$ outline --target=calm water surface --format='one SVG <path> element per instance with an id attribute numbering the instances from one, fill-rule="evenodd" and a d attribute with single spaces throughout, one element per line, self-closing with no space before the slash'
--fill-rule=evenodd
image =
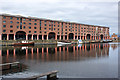
<path id="1" fill-rule="evenodd" d="M 97 43 L 93 44 L 88 44 L 70 45 L 63 46 L 51 45 L 39 45 L 32 47 L 33 46 L 25 47 L 3 47 L 1 51 L 2 51 L 2 55 L 3 63 L 10 62 L 18 61 L 22 63 L 27 66 L 26 72 L 33 73 L 31 72 L 38 73 L 43 73 L 55 70 L 57 70 L 59 71 L 58 76 L 62 78 L 117 78 L 118 76 L 118 49 L 120 46 L 120 44 L 116 43 Z"/>

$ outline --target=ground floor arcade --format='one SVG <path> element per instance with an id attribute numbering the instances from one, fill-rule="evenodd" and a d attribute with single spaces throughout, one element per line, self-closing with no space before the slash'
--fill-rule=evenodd
<path id="1" fill-rule="evenodd" d="M 76 40 L 80 39 L 83 40 L 104 40 L 105 38 L 105 40 L 109 39 L 108 35 L 107 37 L 103 36 L 81 36 L 67 35 L 37 35 L 29 34 L 23 35 L 9 34 L 0 34 L 0 40 L 20 40 L 18 39 L 27 40 Z"/>
<path id="2" fill-rule="evenodd" d="M 101 40 L 108 39 L 110 38 L 107 36 L 105 36 L 102 34 L 98 36 L 91 36 L 91 34 L 88 34 L 85 36 L 74 35 L 74 33 L 70 33 L 67 35 L 56 35 L 56 33 L 54 32 L 50 32 L 50 33 L 45 35 L 41 34 L 42 35 L 34 34 L 26 34 L 26 32 L 22 31 L 18 31 L 14 34 L 0 34 L 0 40 L 79 40 L 77 39 L 86 40 L 99 40 L 97 39 Z"/>

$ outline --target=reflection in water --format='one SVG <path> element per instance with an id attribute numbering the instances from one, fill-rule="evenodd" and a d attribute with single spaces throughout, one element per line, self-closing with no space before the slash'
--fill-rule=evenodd
<path id="1" fill-rule="evenodd" d="M 30 47 L 22 49 L 22 47 L 17 47 L 17 48 L 15 47 L 3 48 L 2 51 L 0 49 L 0 57 L 1 55 L 1 51 L 2 53 L 3 59 L 3 63 L 7 62 L 11 62 L 20 60 L 21 59 L 25 59 L 26 61 L 29 60 L 46 61 L 61 61 L 82 60 L 92 58 L 97 58 L 107 56 L 109 55 L 109 50 L 110 44 L 102 44 L 98 43 L 96 44 L 90 44 L 74 45 L 70 45 L 58 47 L 56 46 L 40 46 Z"/>

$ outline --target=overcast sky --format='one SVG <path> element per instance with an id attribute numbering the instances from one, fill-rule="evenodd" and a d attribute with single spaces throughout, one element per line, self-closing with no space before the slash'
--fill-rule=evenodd
<path id="1" fill-rule="evenodd" d="M 118 0 L 0 0 L 0 13 L 17 14 L 17 15 L 30 16 L 36 17 L 49 19 L 56 20 L 60 20 L 67 21 L 76 22 L 84 24 L 98 25 L 110 27 L 110 34 L 114 33 L 118 33 Z"/>

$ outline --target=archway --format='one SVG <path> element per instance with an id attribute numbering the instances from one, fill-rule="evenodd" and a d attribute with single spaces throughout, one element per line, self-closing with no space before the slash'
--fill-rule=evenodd
<path id="1" fill-rule="evenodd" d="M 90 40 L 90 34 L 87 34 L 87 39 Z"/>
<path id="2" fill-rule="evenodd" d="M 17 33 L 16 31 L 16 37 L 17 41 L 18 39 L 25 40 L 26 38 L 26 32 L 22 31 L 18 31 Z"/>
<path id="3" fill-rule="evenodd" d="M 74 38 L 74 34 L 72 33 L 69 34 L 69 39 L 73 39 Z"/>
<path id="4" fill-rule="evenodd" d="M 100 35 L 101 40 L 103 40 L 103 34 Z"/>
<path id="5" fill-rule="evenodd" d="M 48 36 L 48 39 L 55 39 L 55 33 L 54 32 L 50 32 Z"/>

